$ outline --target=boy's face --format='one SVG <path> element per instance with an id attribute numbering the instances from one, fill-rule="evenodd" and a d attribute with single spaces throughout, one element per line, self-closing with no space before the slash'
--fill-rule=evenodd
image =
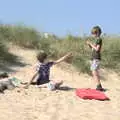
<path id="1" fill-rule="evenodd" d="M 92 37 L 97 37 L 97 35 L 96 34 L 92 34 Z"/>
<path id="2" fill-rule="evenodd" d="M 99 35 L 95 33 L 92 33 L 92 37 L 99 37 Z"/>

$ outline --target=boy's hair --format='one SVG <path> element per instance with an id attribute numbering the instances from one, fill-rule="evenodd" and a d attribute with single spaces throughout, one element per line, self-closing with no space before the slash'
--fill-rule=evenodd
<path id="1" fill-rule="evenodd" d="M 47 54 L 43 51 L 40 51 L 37 55 L 37 57 L 38 61 L 42 63 L 42 61 L 43 63 L 46 58 L 47 58 Z"/>
<path id="2" fill-rule="evenodd" d="M 100 27 L 98 26 L 94 26 L 91 31 L 92 35 L 93 34 L 101 35 L 102 31 Z"/>
<path id="3" fill-rule="evenodd" d="M 5 72 L 0 74 L 0 78 L 6 78 L 10 76 Z"/>

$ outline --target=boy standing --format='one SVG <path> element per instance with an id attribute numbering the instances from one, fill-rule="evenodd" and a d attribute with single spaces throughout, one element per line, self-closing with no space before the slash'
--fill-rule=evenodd
<path id="1" fill-rule="evenodd" d="M 96 84 L 96 90 L 104 91 L 103 90 L 105 89 L 103 89 L 100 81 L 99 70 L 98 72 L 99 69 L 101 57 L 101 52 L 102 42 L 102 38 L 101 40 L 100 36 L 102 32 L 100 27 L 98 26 L 96 26 L 92 28 L 91 34 L 93 35 L 94 39 L 94 43 L 91 43 L 88 39 L 86 43 L 88 44 L 86 45 L 90 45 L 89 46 L 92 50 L 92 56 L 91 61 L 92 59 L 91 64 L 91 68 L 93 79 L 95 80 Z"/>

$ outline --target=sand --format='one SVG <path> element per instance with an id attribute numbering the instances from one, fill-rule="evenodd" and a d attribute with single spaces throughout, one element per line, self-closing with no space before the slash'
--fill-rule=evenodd
<path id="1" fill-rule="evenodd" d="M 78 88 L 89 88 L 89 87 L 93 88 L 95 87 L 91 77 L 85 74 L 80 74 L 73 68 L 71 66 L 64 63 L 59 64 L 61 65 L 54 66 L 51 70 L 51 74 L 50 78 L 54 80 L 58 80 L 62 79 L 64 82 L 61 89 L 62 90 L 50 91 L 44 88 L 35 88 L 37 87 L 31 85 L 29 89 L 24 89 L 20 91 L 19 90 L 18 88 L 14 90 L 10 91 L 6 90 L 4 94 L 0 94 L 0 120 L 120 120 L 120 83 L 119 76 L 115 72 L 102 69 L 101 71 L 102 77 L 102 82 L 103 86 L 108 90 L 104 93 L 110 98 L 110 101 L 87 100 L 83 100 L 79 98 L 75 95 L 75 89 Z M 10 66 L 12 71 L 16 71 L 16 76 L 20 79 L 24 81 L 29 81 L 32 75 L 30 71 L 32 65 L 34 65 L 36 61 L 35 60 L 35 51 L 27 49 L 23 49 L 16 47 L 11 47 L 13 48 L 9 50 L 13 53 L 20 56 L 21 60 L 25 65 L 23 66 L 13 66 L 15 65 Z"/>

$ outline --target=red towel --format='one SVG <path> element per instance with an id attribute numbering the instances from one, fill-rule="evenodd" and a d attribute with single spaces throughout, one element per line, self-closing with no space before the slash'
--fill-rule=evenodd
<path id="1" fill-rule="evenodd" d="M 86 88 L 88 89 L 84 88 L 80 88 L 82 89 L 76 89 L 76 91 L 75 91 L 77 96 L 83 99 L 88 99 L 93 100 L 91 99 L 100 100 L 109 100 L 109 98 L 102 92 L 95 89 Z"/>

